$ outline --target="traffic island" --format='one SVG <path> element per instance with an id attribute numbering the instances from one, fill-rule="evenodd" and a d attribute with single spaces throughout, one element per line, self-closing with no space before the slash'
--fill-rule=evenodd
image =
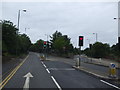
<path id="1" fill-rule="evenodd" d="M 79 70 L 88 74 L 95 76 L 97 78 L 109 80 L 118 81 L 120 79 L 111 77 L 107 74 L 103 74 L 102 72 L 98 72 L 94 70 L 91 70 L 87 68 L 80 66 L 73 66 L 73 68 L 76 68 L 74 69 Z"/>

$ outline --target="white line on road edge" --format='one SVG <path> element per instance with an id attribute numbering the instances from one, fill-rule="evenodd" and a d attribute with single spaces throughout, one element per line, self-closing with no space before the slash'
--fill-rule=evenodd
<path id="1" fill-rule="evenodd" d="M 59 90 L 63 90 L 62 89 L 57 82 L 53 76 L 50 77 L 52 78 L 54 82 L 57 86 L 59 89 Z"/>
<path id="2" fill-rule="evenodd" d="M 103 80 L 99 80 L 102 82 L 115 88 L 120 89 L 120 88 L 114 85 L 107 82 Z"/>
<path id="3" fill-rule="evenodd" d="M 46 69 L 49 74 L 51 72 L 47 69 Z"/>

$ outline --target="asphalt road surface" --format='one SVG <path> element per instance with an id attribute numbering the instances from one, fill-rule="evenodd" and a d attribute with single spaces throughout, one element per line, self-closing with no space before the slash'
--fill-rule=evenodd
<path id="1" fill-rule="evenodd" d="M 1 88 L 21 88 L 25 87 L 34 88 L 55 88 L 61 90 L 64 88 L 110 88 L 115 89 L 119 87 L 116 87 L 116 86 L 109 83 L 104 80 L 101 80 L 85 73 L 74 69 L 73 67 L 72 69 L 72 65 L 67 64 L 63 62 L 55 61 L 41 61 L 38 54 L 36 53 L 30 52 L 30 53 L 27 58 L 10 73 L 3 81 Z M 23 77 L 29 73 L 30 78 Z M 30 75 L 30 73 L 33 76 L 32 78 Z"/>

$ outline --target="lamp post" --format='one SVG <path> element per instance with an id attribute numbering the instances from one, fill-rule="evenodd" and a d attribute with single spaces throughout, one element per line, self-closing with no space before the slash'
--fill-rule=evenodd
<path id="1" fill-rule="evenodd" d="M 18 28 L 17 26 L 18 30 L 19 30 L 19 29 L 20 17 L 21 10 L 20 9 L 18 12 Z M 28 11 L 24 9 L 24 10 L 21 11 L 25 12 Z"/>
<path id="2" fill-rule="evenodd" d="M 31 28 L 25 28 L 25 33 L 26 35 L 26 30 Z"/>
<path id="3" fill-rule="evenodd" d="M 88 40 L 88 41 L 90 45 L 90 39 L 85 39 Z"/>
<path id="4" fill-rule="evenodd" d="M 96 33 L 92 33 L 96 35 L 96 41 L 97 43 L 98 35 L 97 33 Z"/>
<path id="5" fill-rule="evenodd" d="M 21 10 L 18 10 L 18 27 L 17 25 L 18 30 L 16 32 L 16 56 L 18 52 L 17 53 L 18 43 L 17 36 L 19 29 L 20 17 Z M 24 10 L 21 11 L 26 12 L 25 8 Z"/>

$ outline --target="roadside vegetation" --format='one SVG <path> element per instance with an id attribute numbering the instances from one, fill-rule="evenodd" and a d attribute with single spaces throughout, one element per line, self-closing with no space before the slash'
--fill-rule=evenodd
<path id="1" fill-rule="evenodd" d="M 16 27 L 12 22 L 4 20 L 5 21 L 0 22 L 2 23 L 2 52 L 3 62 L 7 60 L 10 60 L 11 58 L 15 58 L 21 55 L 28 53 L 28 50 L 31 45 L 31 42 L 29 38 L 26 34 L 21 34 L 19 33 L 17 28 Z"/>
<path id="2" fill-rule="evenodd" d="M 71 58 L 75 55 L 80 54 L 79 48 L 73 47 L 70 37 L 68 35 L 64 35 L 60 32 L 57 31 L 53 33 L 50 37 L 51 38 L 50 41 L 46 41 L 47 43 L 45 46 L 44 43 L 45 41 L 41 39 L 36 42 L 37 43 L 32 44 L 29 37 L 25 34 L 21 34 L 19 33 L 17 28 L 16 27 L 12 22 L 4 20 L 4 21 L 1 22 L 0 25 L 2 25 L 2 51 L 3 61 L 5 58 L 9 58 L 7 60 L 10 58 L 14 57 L 18 57 L 18 56 L 26 54 L 30 51 L 42 53 L 48 53 L 54 55 L 65 57 Z M 90 57 L 99 58 L 105 58 L 119 61 L 120 63 L 120 49 L 118 44 L 114 45 L 110 47 L 110 45 L 105 43 L 104 45 L 102 42 L 97 42 L 95 43 L 90 45 L 90 47 L 85 49 L 86 50 L 81 51 L 81 54 L 84 54 Z"/>
<path id="3" fill-rule="evenodd" d="M 110 47 L 110 45 L 108 44 L 104 44 L 101 42 L 97 42 L 93 44 L 92 44 L 90 48 L 86 48 L 83 52 L 85 54 L 90 57 L 99 58 L 104 58 L 118 61 L 119 63 L 120 61 L 120 52 L 119 45 L 117 44 Z"/>

